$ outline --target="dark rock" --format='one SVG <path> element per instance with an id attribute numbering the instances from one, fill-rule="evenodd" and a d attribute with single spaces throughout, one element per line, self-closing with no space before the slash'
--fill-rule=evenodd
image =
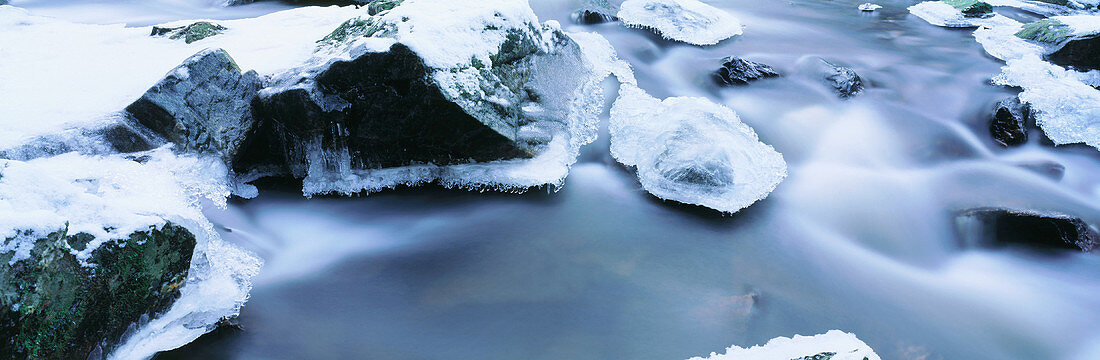
<path id="1" fill-rule="evenodd" d="M 97 155 L 119 153 L 131 153 L 151 150 L 157 147 L 158 141 L 155 135 L 125 114 L 116 114 L 114 119 L 106 121 L 107 125 L 88 129 L 72 129 L 53 134 L 45 135 L 29 139 L 18 145 L 0 150 L 0 159 L 24 161 L 37 158 L 54 156 L 66 153 L 73 152 L 89 155 Z"/>
<path id="2" fill-rule="evenodd" d="M 1030 108 L 1025 104 L 1021 103 L 1018 97 L 1013 96 L 1004 99 L 998 102 L 994 109 L 993 116 L 989 126 L 991 135 L 996 142 L 1004 147 L 1016 146 L 1024 144 L 1028 140 L 1027 126 L 1031 119 Z"/>
<path id="3" fill-rule="evenodd" d="M 1054 50 L 1045 56 L 1046 60 L 1058 65 L 1075 69 L 1079 71 L 1100 70 L 1100 34 L 1087 36 L 1073 38 L 1065 41 Z"/>
<path id="4" fill-rule="evenodd" d="M 583 6 L 571 14 L 571 18 L 574 23 L 590 25 L 611 22 L 618 22 L 617 11 L 607 0 L 587 0 Z"/>
<path id="5" fill-rule="evenodd" d="M 196 241 L 194 235 L 182 227 L 167 222 L 162 228 L 133 233 L 128 239 L 104 243 L 92 252 L 86 267 L 71 253 L 71 249 L 83 250 L 92 237 L 86 234 L 68 234 L 64 229 L 36 240 L 30 258 L 12 263 L 13 252 L 0 254 L 0 339 L 0 358 L 21 359 L 86 359 L 91 355 L 109 353 L 131 325 L 146 315 L 154 315 L 165 311 L 180 294 L 179 290 L 186 279 Z"/>
<path id="6" fill-rule="evenodd" d="M 223 49 L 211 49 L 202 51 L 186 60 L 126 109 L 139 123 L 177 145 L 180 149 L 223 154 L 227 160 L 236 155 L 247 135 L 254 126 L 251 105 L 262 85 L 259 76 L 253 71 L 244 73 Z"/>
<path id="7" fill-rule="evenodd" d="M 956 217 L 955 222 L 964 246 L 971 247 L 975 246 L 983 247 L 1015 245 L 1047 250 L 1065 249 L 1092 252 L 1096 249 L 1100 237 L 1095 230 L 1082 220 L 1063 215 L 1031 213 L 1000 209 L 977 209 L 963 212 Z"/>
<path id="8" fill-rule="evenodd" d="M 736 85 L 745 85 L 752 81 L 765 78 L 778 77 L 782 75 L 773 68 L 767 65 L 734 57 L 723 58 L 723 65 L 714 74 L 714 79 L 718 84 L 727 86 Z"/>
<path id="9" fill-rule="evenodd" d="M 863 80 L 852 68 L 839 66 L 823 60 L 822 61 L 826 66 L 824 73 L 824 79 L 827 85 L 831 86 L 836 92 L 839 97 L 843 99 L 847 99 L 859 94 L 864 88 Z"/>
<path id="10" fill-rule="evenodd" d="M 150 36 L 163 36 L 167 35 L 170 39 L 177 40 L 182 38 L 188 44 L 219 34 L 227 29 L 220 25 L 208 22 L 197 22 L 183 27 L 167 28 L 153 26 Z"/>

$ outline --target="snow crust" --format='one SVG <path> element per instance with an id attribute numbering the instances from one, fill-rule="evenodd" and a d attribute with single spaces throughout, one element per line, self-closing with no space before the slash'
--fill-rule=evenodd
<path id="1" fill-rule="evenodd" d="M 262 75 L 274 74 L 299 65 L 313 54 L 315 43 L 343 21 L 363 11 L 349 7 L 308 7 L 285 11 L 251 19 L 223 21 L 212 21 L 228 28 L 222 34 L 189 44 L 164 37 L 150 37 L 151 27 L 128 28 L 123 25 L 98 25 L 78 24 L 52 18 L 36 16 L 23 9 L 11 6 L 0 6 L 0 76 L 0 149 L 14 146 L 30 138 L 77 128 L 96 128 L 116 120 L 111 115 L 128 105 L 163 77 L 166 71 L 175 67 L 188 57 L 206 48 L 224 48 L 244 70 L 254 69 Z M 195 21 L 179 21 L 162 26 L 182 26 Z"/>
<path id="2" fill-rule="evenodd" d="M 804 358 L 828 352 L 836 354 L 830 360 L 882 360 L 869 346 L 852 334 L 836 330 L 831 330 L 823 334 L 812 336 L 804 336 L 796 335 L 792 338 L 780 337 L 774 338 L 764 345 L 747 348 L 732 346 L 723 354 L 711 353 L 708 358 L 694 357 L 688 360 L 783 360 Z"/>
<path id="3" fill-rule="evenodd" d="M 622 164 L 636 167 L 639 180 L 645 189 L 659 198 L 704 206 L 728 213 L 734 213 L 766 197 L 787 176 L 787 167 L 783 157 L 770 146 L 759 141 L 754 130 L 742 122 L 732 110 L 703 98 L 679 97 L 658 100 L 633 84 L 624 84 L 611 111 L 610 126 L 612 155 Z"/>
<path id="4" fill-rule="evenodd" d="M 5 239 L 0 251 L 15 253 L 11 264 L 28 259 L 35 240 L 67 227 L 68 234 L 87 233 L 95 237 L 84 250 L 69 249 L 84 266 L 97 266 L 87 262 L 93 251 L 106 243 L 126 239 L 133 233 L 162 227 L 169 221 L 185 227 L 196 236 L 197 242 L 187 280 L 178 299 L 166 314 L 132 333 L 132 340 L 113 357 L 120 359 L 138 359 L 150 357 L 157 351 L 172 349 L 187 343 L 208 331 L 219 319 L 237 314 L 251 287 L 250 279 L 258 273 L 261 263 L 258 258 L 224 242 L 201 213 L 200 202 L 207 201 L 224 208 L 230 186 L 226 180 L 227 171 L 220 159 L 175 155 L 168 146 L 159 149 L 126 157 L 119 155 L 90 156 L 72 153 L 26 161 L 0 160 L 0 237 Z"/>
<path id="5" fill-rule="evenodd" d="M 661 35 L 669 39 L 697 45 L 714 45 L 721 41 L 743 33 L 743 29 L 739 20 L 727 12 L 696 0 L 628 0 L 623 2 L 617 15 L 625 25 L 633 27 L 650 28 L 657 30 Z"/>

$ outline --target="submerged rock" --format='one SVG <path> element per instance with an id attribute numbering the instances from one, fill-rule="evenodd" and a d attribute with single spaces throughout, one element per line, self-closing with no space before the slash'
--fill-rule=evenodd
<path id="1" fill-rule="evenodd" d="M 713 45 L 734 36 L 741 35 L 743 31 L 740 21 L 725 11 L 703 3 L 697 0 L 627 0 L 622 3 L 618 16 L 626 26 L 653 29 L 665 38 L 697 45 Z"/>
<path id="2" fill-rule="evenodd" d="M 219 34 L 227 28 L 220 25 L 208 22 L 197 22 L 186 26 L 170 28 L 160 27 L 153 26 L 151 36 L 163 36 L 167 35 L 170 39 L 177 40 L 182 38 L 188 44 Z"/>
<path id="3" fill-rule="evenodd" d="M 658 198 L 703 206 L 727 213 L 734 213 L 766 197 L 787 175 L 786 164 L 782 156 L 771 147 L 759 141 L 753 129 L 743 123 L 732 110 L 704 99 L 681 97 L 658 100 L 633 85 L 624 85 L 611 111 L 611 154 L 623 165 L 636 167 L 639 180 L 644 188 Z"/>
<path id="4" fill-rule="evenodd" d="M 1097 231 L 1080 219 L 1058 214 L 1045 214 L 998 209 L 977 209 L 963 212 L 956 216 L 955 223 L 964 245 L 970 247 L 976 246 L 981 247 L 1013 245 L 1044 249 L 1066 249 L 1093 252 L 1100 241 Z"/>
<path id="5" fill-rule="evenodd" d="M 996 105 L 993 112 L 993 116 L 989 126 L 991 134 L 996 142 L 1004 147 L 1017 146 L 1026 143 L 1028 136 L 1027 126 L 1031 119 L 1030 110 L 1026 104 L 1021 103 L 1017 96 L 1012 96 L 999 101 Z"/>
<path id="6" fill-rule="evenodd" d="M 852 68 L 837 65 L 820 58 L 820 62 L 817 67 L 819 74 L 826 85 L 832 88 L 839 97 L 843 99 L 848 99 L 861 93 L 865 87 L 862 79 Z"/>
<path id="7" fill-rule="evenodd" d="M 243 73 L 228 53 L 220 49 L 208 49 L 190 57 L 149 90 L 139 99 L 127 107 L 126 111 L 141 124 L 175 144 L 181 149 L 224 154 L 226 159 L 234 157 L 254 125 L 251 105 L 262 85 L 259 76 L 253 71 Z"/>
<path id="8" fill-rule="evenodd" d="M 796 335 L 792 338 L 780 337 L 769 340 L 767 344 L 745 348 L 734 346 L 729 347 L 724 354 L 711 353 L 708 358 L 694 357 L 688 360 L 882 360 L 879 356 L 865 343 L 852 334 L 830 329 L 827 333 L 813 336 L 804 336 Z"/>
<path id="9" fill-rule="evenodd" d="M 238 172 L 265 175 L 288 175 L 306 179 L 306 193 L 374 191 L 399 184 L 415 184 L 439 179 L 460 186 L 500 186 L 514 190 L 559 181 L 552 171 L 538 174 L 511 171 L 504 179 L 490 176 L 496 172 L 483 168 L 468 174 L 448 172 L 456 166 L 482 164 L 520 164 L 538 159 L 557 163 L 546 163 L 546 170 L 555 170 L 572 162 L 581 141 L 587 141 L 599 98 L 591 97 L 604 75 L 594 71 L 578 44 L 554 23 L 540 24 L 525 2 L 499 2 L 491 6 L 479 1 L 407 0 L 396 7 L 369 18 L 351 19 L 323 40 L 314 61 L 278 77 L 253 104 L 259 126 L 248 147 L 233 163 Z"/>
<path id="10" fill-rule="evenodd" d="M 715 81 L 722 85 L 745 85 L 752 81 L 765 78 L 777 77 L 781 76 L 779 72 L 767 65 L 734 57 L 728 57 L 723 60 L 723 65 L 714 74 Z"/>
<path id="11" fill-rule="evenodd" d="M 574 23 L 583 24 L 596 24 L 620 21 L 616 15 L 617 11 L 614 6 L 610 4 L 608 0 L 586 0 L 584 5 L 579 9 L 572 13 L 571 18 Z"/>
<path id="12" fill-rule="evenodd" d="M 93 354 L 103 355 L 116 345 L 126 331 L 145 316 L 153 316 L 166 310 L 180 294 L 179 290 L 186 278 L 197 239 L 189 231 L 175 224 L 167 223 L 160 227 L 133 233 L 125 240 L 105 243 L 93 251 L 87 260 L 78 259 L 72 252 L 84 250 L 95 237 L 84 233 L 70 234 L 64 229 L 36 240 L 28 258 L 17 261 L 13 260 L 14 253 L 0 253 L 0 332 L 6 340 L 0 343 L 0 353 L 9 354 L 11 359 L 84 359 Z"/>

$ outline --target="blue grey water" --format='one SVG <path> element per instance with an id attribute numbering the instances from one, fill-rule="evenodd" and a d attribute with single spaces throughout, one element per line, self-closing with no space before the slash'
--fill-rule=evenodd
<path id="1" fill-rule="evenodd" d="M 991 104 L 1013 92 L 988 85 L 1002 64 L 984 54 L 969 32 L 933 27 L 906 12 L 915 1 L 878 1 L 884 8 L 872 14 L 856 10 L 859 0 L 709 0 L 739 17 L 746 26 L 745 35 L 709 48 L 667 42 L 645 31 L 610 24 L 583 26 L 570 24 L 571 0 L 530 0 L 541 20 L 557 20 L 570 31 L 595 31 L 605 36 L 636 69 L 641 87 L 656 96 L 702 96 L 731 107 L 789 162 L 792 174 L 770 197 L 732 216 L 654 199 L 643 190 L 631 173 L 609 157 L 607 131 L 587 148 L 560 191 L 535 190 L 521 195 L 430 188 L 403 189 L 356 197 L 304 198 L 293 185 L 268 185 L 256 199 L 234 201 L 228 209 L 207 211 L 227 239 L 258 253 L 268 262 L 240 316 L 241 331 L 220 331 L 159 359 L 680 359 L 722 351 L 728 346 L 761 344 L 774 337 L 839 329 L 855 333 L 886 359 L 1097 359 L 1100 348 L 1100 257 L 1074 253 L 1038 254 L 1020 248 L 974 249 L 962 248 L 950 214 L 979 206 L 1063 212 L 1100 225 L 1100 153 L 1090 147 L 1048 147 L 1035 131 L 1028 145 L 1007 151 L 994 144 L 986 129 Z M 868 82 L 868 91 L 849 101 L 840 101 L 803 69 L 815 56 L 852 67 Z M 731 54 L 777 67 L 785 77 L 719 90 L 708 76 Z M 109 19 L 138 25 L 190 17 L 209 17 L 208 6 L 176 13 L 142 8 Z M 243 17 L 291 6 L 267 3 L 236 9 L 226 17 Z M 1021 165 L 1054 164 L 1065 165 L 1065 177 L 1058 181 Z M 80 18 L 75 7 L 40 5 L 39 10 Z M 1026 19 L 1030 14 L 1012 11 L 1011 16 Z"/>

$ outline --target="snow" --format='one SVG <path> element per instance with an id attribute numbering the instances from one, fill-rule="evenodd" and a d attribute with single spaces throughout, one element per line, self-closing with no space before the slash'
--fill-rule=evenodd
<path id="1" fill-rule="evenodd" d="M 0 137 L 0 149 L 11 147 L 33 137 L 76 128 L 96 128 L 113 121 L 111 115 L 128 105 L 188 57 L 206 48 L 224 48 L 244 70 L 253 69 L 264 75 L 274 74 L 298 65 L 312 56 L 317 41 L 345 20 L 363 11 L 351 7 L 307 7 L 244 20 L 213 21 L 228 28 L 225 33 L 190 44 L 161 37 L 150 37 L 151 27 L 128 28 L 122 25 L 87 25 L 34 15 L 23 9 L 0 5 L 0 87 Z M 182 26 L 195 21 L 178 21 L 164 26 Z"/>
<path id="2" fill-rule="evenodd" d="M 628 0 L 623 2 L 617 15 L 625 25 L 633 27 L 650 28 L 657 30 L 660 34 L 669 39 L 697 45 L 714 45 L 721 41 L 743 33 L 742 25 L 738 19 L 724 11 L 696 0 Z"/>
<path id="3" fill-rule="evenodd" d="M 231 186 L 226 181 L 227 170 L 219 159 L 174 155 L 170 148 L 166 147 L 128 157 L 120 155 L 91 156 L 72 153 L 26 161 L 0 160 L 0 234 L 5 240 L 0 251 L 15 253 L 12 263 L 24 260 L 30 255 L 34 240 L 67 227 L 70 234 L 83 232 L 94 236 L 85 249 L 71 251 L 84 266 L 96 266 L 86 262 L 94 250 L 106 243 L 128 238 L 131 233 L 162 227 L 168 221 L 185 227 L 196 236 L 197 242 L 187 281 L 181 291 L 181 296 L 164 315 L 139 329 L 134 336 L 113 358 L 124 359 L 148 358 L 156 352 L 182 346 L 209 330 L 219 319 L 237 314 L 251 287 L 250 279 L 258 273 L 261 263 L 259 259 L 221 240 L 201 212 L 199 202 L 210 202 L 223 208 Z M 138 156 L 143 162 L 133 161 Z M 156 335 L 170 333 L 168 337 Z"/>
<path id="4" fill-rule="evenodd" d="M 836 330 L 832 330 L 823 334 L 812 336 L 804 336 L 796 335 L 792 338 L 778 337 L 768 341 L 765 345 L 746 348 L 732 346 L 726 350 L 725 354 L 711 353 L 708 358 L 695 357 L 688 360 L 775 360 L 798 359 L 828 352 L 836 354 L 830 360 L 882 360 L 869 346 L 852 334 Z"/>
<path id="5" fill-rule="evenodd" d="M 882 6 L 877 4 L 869 3 L 866 3 L 859 5 L 858 9 L 861 11 L 869 12 L 873 12 L 883 7 Z"/>
<path id="6" fill-rule="evenodd" d="M 633 84 L 624 84 L 611 111 L 610 129 L 612 154 L 621 164 L 637 167 L 637 175 L 643 187 L 658 198 L 703 206 L 727 213 L 734 213 L 766 197 L 787 176 L 787 167 L 782 155 L 770 146 L 759 141 L 754 130 L 742 122 L 732 110 L 702 98 L 678 97 L 658 100 Z"/>

